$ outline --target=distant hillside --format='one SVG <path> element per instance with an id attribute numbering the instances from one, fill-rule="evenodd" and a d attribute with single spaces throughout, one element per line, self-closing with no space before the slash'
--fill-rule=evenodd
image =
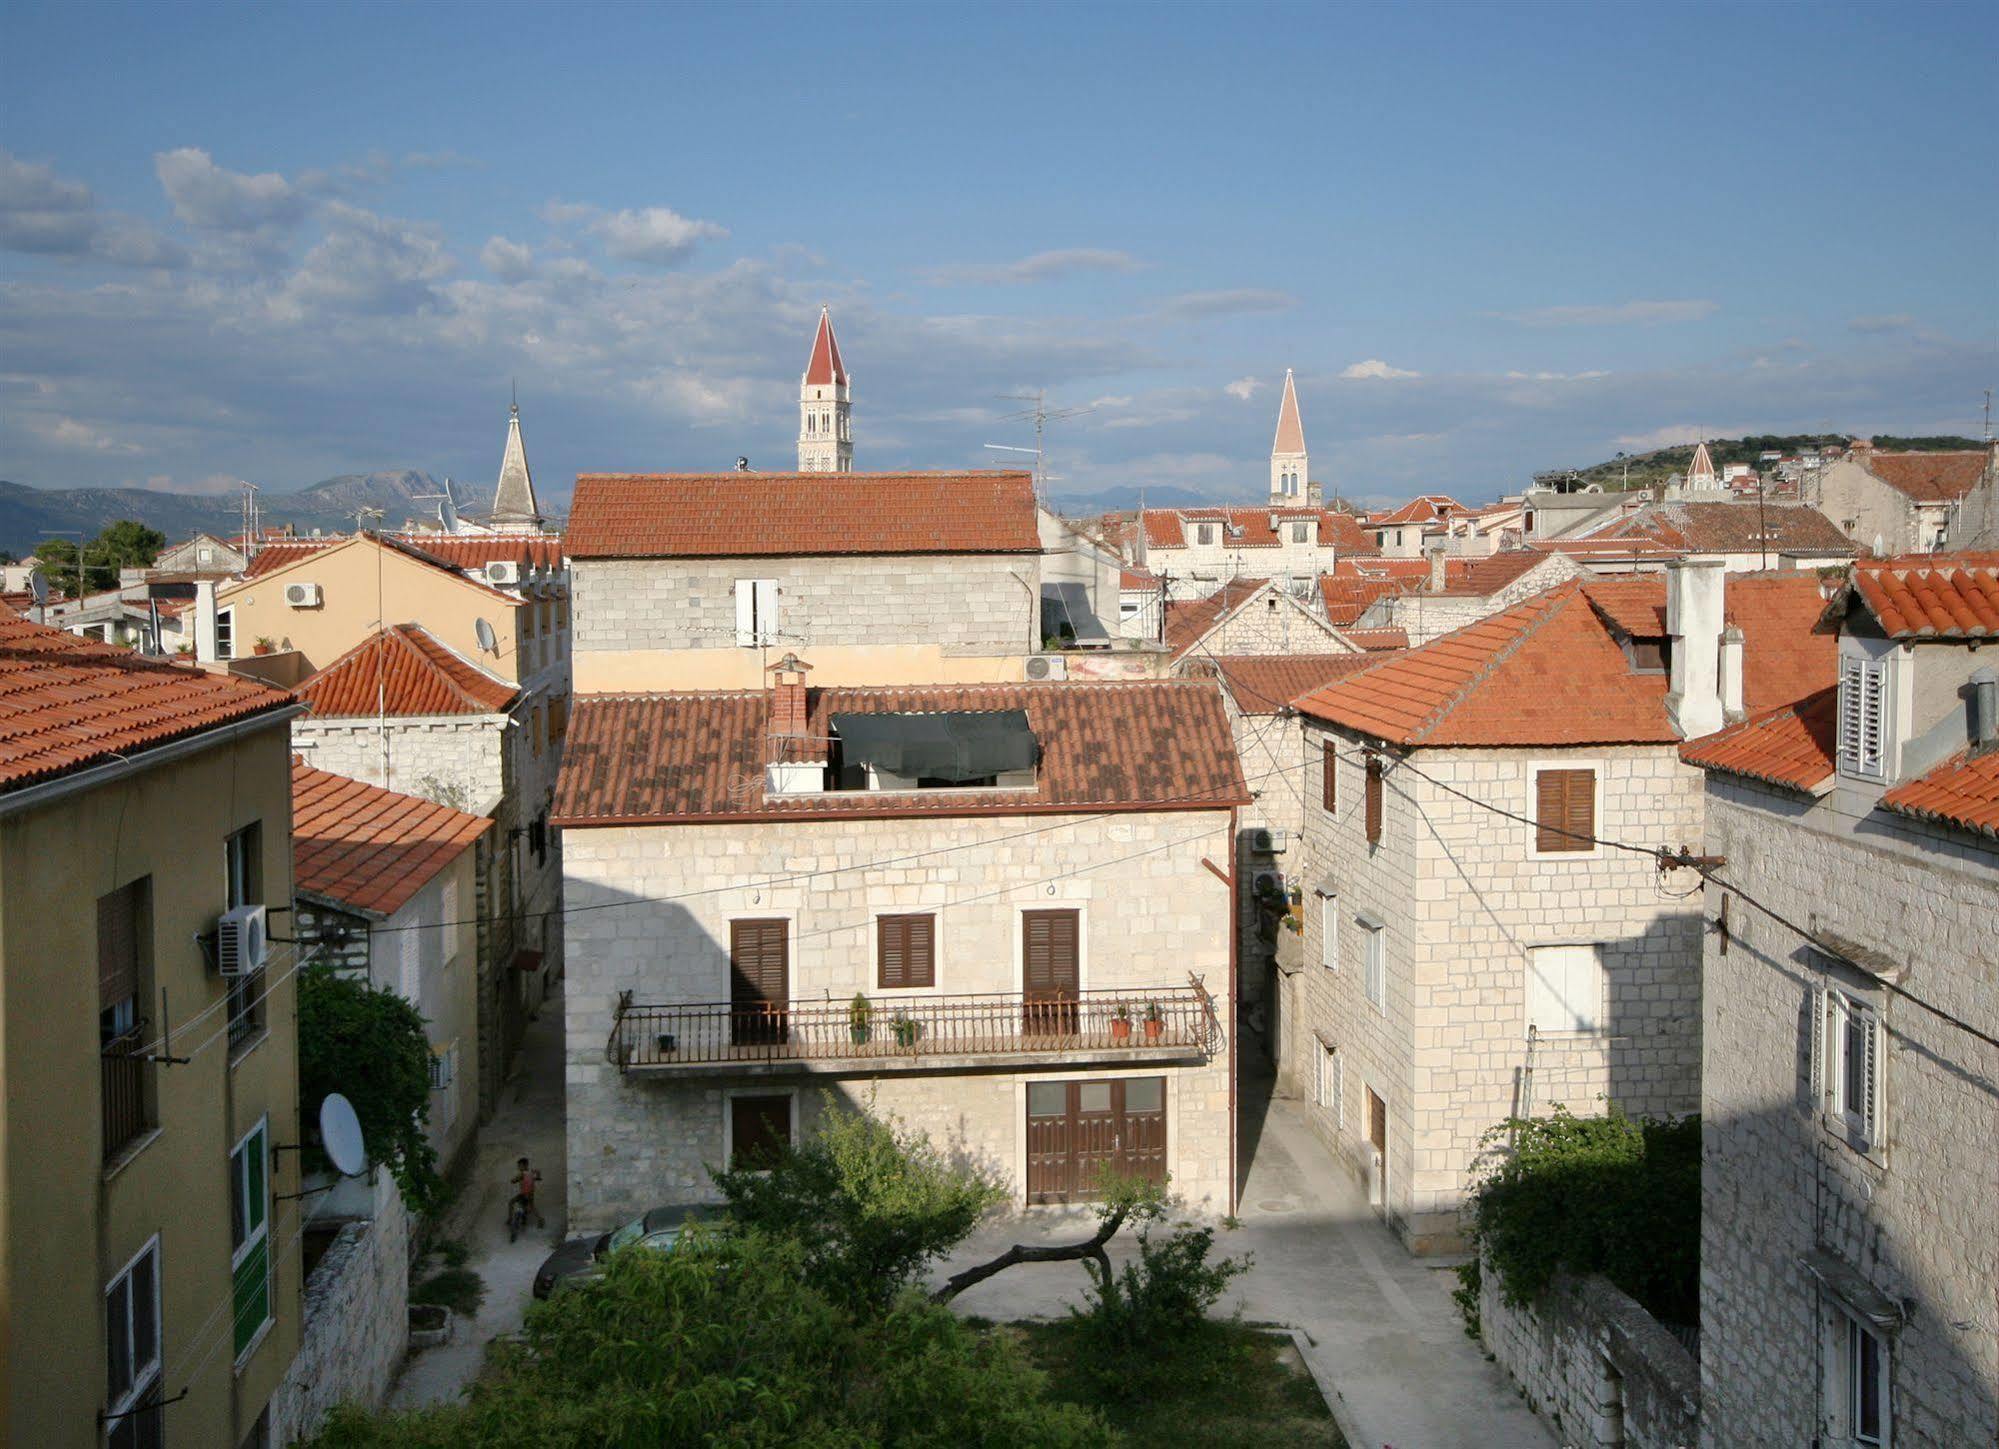
<path id="1" fill-rule="evenodd" d="M 1695 445 L 1686 444 L 1602 462 L 1576 471 L 1585 484 L 1596 483 L 1607 491 L 1615 491 L 1628 484 L 1635 489 L 1661 484 L 1674 473 L 1684 474 L 1691 463 Z M 1846 434 L 1820 434 L 1816 435 L 1754 435 L 1738 439 L 1709 439 L 1707 445 L 1717 470 L 1737 462 L 1754 466 L 1761 453 L 1770 450 L 1792 456 L 1805 448 L 1846 445 L 1853 440 Z M 1951 451 L 1983 447 L 1978 440 L 1953 436 L 1907 437 L 1875 435 L 1876 448 L 1886 451 Z"/>
<path id="2" fill-rule="evenodd" d="M 241 529 L 240 495 L 193 494 L 134 488 L 42 489 L 0 480 L 0 549 L 24 557 L 51 533 L 80 532 L 91 538 L 112 520 L 131 518 L 158 529 L 173 543 L 201 531 L 227 537 Z M 431 475 L 414 469 L 332 477 L 292 493 L 262 492 L 259 497 L 261 523 L 272 528 L 290 524 L 303 533 L 352 529 L 358 507 L 382 508 L 386 526 L 398 526 L 410 519 L 435 516 L 436 502 L 418 496 L 442 491 Z"/>

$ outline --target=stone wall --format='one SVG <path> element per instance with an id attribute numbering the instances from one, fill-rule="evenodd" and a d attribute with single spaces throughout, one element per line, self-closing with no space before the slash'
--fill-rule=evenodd
<path id="1" fill-rule="evenodd" d="M 504 792 L 504 773 L 501 754 L 506 717 L 498 715 L 426 720 L 393 719 L 389 724 L 386 771 L 382 734 L 373 719 L 353 718 L 328 719 L 305 715 L 293 722 L 293 747 L 310 766 L 478 813 L 489 810 Z"/>
<path id="2" fill-rule="evenodd" d="M 1195 655 L 1254 655 L 1346 653 L 1352 650 L 1314 610 L 1310 601 L 1295 599 L 1274 590 L 1259 595 L 1237 609 L 1201 641 Z"/>
<path id="3" fill-rule="evenodd" d="M 1481 1337 L 1494 1358 L 1523 1392 L 1530 1407 L 1551 1425 L 1563 1445 L 1602 1449 L 1686 1449 L 1697 1442 L 1700 1418 L 1700 1366 L 1684 1346 L 1638 1303 L 1600 1275 L 1579 1279 L 1560 1275 L 1535 1304 L 1515 1308 L 1504 1303 L 1498 1274 L 1489 1261 L 1482 1265 L 1479 1305 Z"/>
<path id="4" fill-rule="evenodd" d="M 1463 627 L 1500 612 L 1584 572 L 1568 555 L 1554 554 L 1490 596 L 1428 593 L 1388 594 L 1369 607 L 1362 622 L 1365 627 L 1400 627 L 1406 630 L 1411 647 L 1420 646 L 1441 635 Z"/>
<path id="5" fill-rule="evenodd" d="M 1198 521 L 1189 519 L 1184 525 L 1188 544 L 1174 549 L 1149 544 L 1142 563 L 1152 574 L 1167 579 L 1167 597 L 1174 602 L 1206 598 L 1231 578 L 1304 577 L 1333 573 L 1339 551 L 1330 543 L 1292 544 L 1287 521 L 1284 542 L 1250 548 L 1215 545 L 1201 546 L 1193 542 Z"/>
<path id="6" fill-rule="evenodd" d="M 409 1220 L 388 1170 L 376 1169 L 372 1217 L 346 1223 L 304 1284 L 303 1329 L 299 1350 L 271 1402 L 272 1444 L 291 1445 L 314 1436 L 333 1407 L 347 1402 L 378 1408 L 406 1351 L 410 1254 Z"/>
<path id="7" fill-rule="evenodd" d="M 860 990 L 880 1014 L 898 998 L 1020 990 L 1020 916 L 1025 910 L 1073 908 L 1081 912 L 1080 977 L 1083 991 L 1185 987 L 1193 972 L 1217 998 L 1225 1032 L 1229 1022 L 1230 892 L 1201 862 L 1225 866 L 1233 849 L 1228 811 L 1201 810 L 1088 816 L 789 821 L 781 824 L 567 829 L 564 842 L 571 962 L 565 998 L 571 1226 L 596 1228 L 676 1197 L 713 1197 L 705 1168 L 721 1161 L 724 1095 L 745 1080 L 664 1083 L 623 1076 L 605 1056 L 619 992 L 630 991 L 638 1002 L 719 1002 L 729 998 L 728 941 L 733 918 L 782 918 L 790 922 L 790 995 L 793 1002 L 845 1002 Z M 990 1070 L 925 1076 L 883 1074 L 879 1105 L 930 1129 L 935 1141 L 989 1161 L 1017 1183 L 1025 1075 L 1001 1057 Z M 1195 1205 L 1227 1210 L 1230 1127 L 1228 1089 L 1231 1042 L 1206 1065 L 1149 1067 L 1141 1074 L 1168 1076 L 1169 1162 L 1176 1190 Z M 930 992 L 882 992 L 876 982 L 874 916 L 915 910 L 936 914 L 936 985 Z M 763 1077 L 767 1090 L 803 1086 L 800 1114 L 809 1114 L 820 1078 Z M 1050 1068 L 1064 1078 L 1129 1075 L 1085 1066 Z M 867 1091 L 863 1079 L 836 1085 L 843 1096 Z"/>
<path id="8" fill-rule="evenodd" d="M 1703 1388 L 1708 1444 L 1801 1442 L 1840 1434 L 1837 1384 L 1842 1301 L 1802 1265 L 1806 1253 L 1829 1251 L 1880 1299 L 1900 1306 L 1906 1320 L 1890 1336 L 1890 1398 L 1894 1444 L 1999 1443 L 1999 1329 L 1992 1316 L 1999 1261 L 1990 1146 L 1999 1112 L 1999 1051 L 1853 972 L 1833 972 L 1790 930 L 1712 886 L 1705 906 L 1711 920 L 1727 909 L 1728 935 L 1710 931 L 1705 948 L 1702 1265 Z M 1707 850 L 1728 857 L 1727 878 L 1787 920 L 1875 955 L 1912 994 L 1989 1035 L 1999 1035 L 1993 968 L 1999 907 L 1999 852 L 1990 840 L 1869 810 L 1866 793 L 1838 790 L 1814 803 L 1734 778 L 1710 775 Z M 1878 1068 L 1882 1102 L 1881 1145 L 1865 1154 L 1823 1120 L 1812 1080 L 1811 1000 L 1828 980 L 1878 1005 L 1887 1037 Z"/>

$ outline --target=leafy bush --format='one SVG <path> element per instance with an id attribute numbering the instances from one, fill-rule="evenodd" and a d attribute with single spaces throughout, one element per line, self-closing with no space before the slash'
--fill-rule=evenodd
<path id="1" fill-rule="evenodd" d="M 714 1176 L 735 1221 L 770 1235 L 797 1240 L 809 1280 L 836 1302 L 881 1308 L 920 1279 L 932 1262 L 962 1242 L 1006 1193 L 988 1172 L 952 1161 L 893 1117 L 881 1119 L 829 1103 L 821 1126 L 797 1147 L 782 1152 L 766 1170 L 716 1171 Z"/>
<path id="2" fill-rule="evenodd" d="M 430 1105 L 430 1051 L 421 1014 L 400 995 L 336 976 L 324 965 L 311 967 L 298 974 L 299 1097 L 305 1122 L 315 1125 L 321 1101 L 331 1092 L 340 1091 L 352 1101 L 370 1159 L 390 1167 L 409 1211 L 420 1216 L 436 1209 L 443 1201 L 444 1184 L 436 1170 L 436 1155 L 425 1134 Z"/>
<path id="3" fill-rule="evenodd" d="M 457 1315 L 468 1318 L 476 1316 L 485 1296 L 485 1284 L 478 1273 L 464 1266 L 448 1266 L 411 1288 L 408 1300 L 412 1305 L 434 1304 L 448 1307 Z"/>
<path id="4" fill-rule="evenodd" d="M 1663 1321 L 1685 1323 L 1697 1320 L 1700 1204 L 1700 1118 L 1636 1120 L 1617 1113 L 1580 1119 L 1559 1107 L 1550 1119 L 1510 1120 L 1487 1135 L 1497 1159 L 1476 1190 L 1472 1208 L 1474 1242 L 1499 1273 L 1504 1300 L 1517 1306 L 1537 1299 L 1558 1270 L 1576 1274 L 1601 1273 Z M 1515 1138 L 1512 1152 L 1497 1152 L 1501 1137 L 1510 1132 Z"/>

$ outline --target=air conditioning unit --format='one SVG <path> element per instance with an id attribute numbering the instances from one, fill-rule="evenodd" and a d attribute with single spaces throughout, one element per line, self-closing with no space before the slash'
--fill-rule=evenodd
<path id="1" fill-rule="evenodd" d="M 1026 677 L 1030 680 L 1066 680 L 1067 668 L 1067 660 L 1058 655 L 1035 655 L 1028 658 L 1025 668 Z"/>
<path id="2" fill-rule="evenodd" d="M 1265 854 L 1281 853 L 1288 849 L 1288 832 L 1282 829 L 1258 828 L 1250 831 L 1250 848 L 1254 853 Z"/>
<path id="3" fill-rule="evenodd" d="M 1259 870 L 1253 875 L 1252 886 L 1253 892 L 1258 895 L 1271 894 L 1282 894 L 1282 879 L 1279 872 L 1272 870 Z"/>
<path id="4" fill-rule="evenodd" d="M 320 607 L 323 601 L 321 587 L 315 583 L 292 583 L 285 586 L 285 600 L 288 606 L 295 608 Z"/>
<path id="5" fill-rule="evenodd" d="M 484 577 L 489 584 L 511 586 L 519 583 L 520 571 L 518 561 L 506 560 L 493 560 L 484 565 Z"/>
<path id="6" fill-rule="evenodd" d="M 240 977 L 262 969 L 267 958 L 267 926 L 265 906 L 260 904 L 237 907 L 223 913 L 218 922 L 216 959 L 219 973 L 226 978 Z"/>

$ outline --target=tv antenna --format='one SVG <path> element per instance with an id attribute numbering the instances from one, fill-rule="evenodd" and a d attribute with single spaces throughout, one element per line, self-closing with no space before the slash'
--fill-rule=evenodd
<path id="1" fill-rule="evenodd" d="M 1989 388 L 1984 390 L 1983 421 L 1982 439 L 1988 446 L 1993 442 L 1992 423 L 1991 424 L 1993 390 Z"/>
<path id="2" fill-rule="evenodd" d="M 438 494 L 411 495 L 413 501 L 439 501 L 438 515 L 442 532 L 448 535 L 457 535 L 460 531 L 460 522 L 449 476 L 442 481 L 442 492 Z"/>
<path id="3" fill-rule="evenodd" d="M 259 508 L 256 497 L 259 486 L 245 479 L 242 484 L 243 492 L 241 507 L 244 547 L 243 552 L 246 559 L 253 558 L 257 549 L 259 529 Z"/>
<path id="4" fill-rule="evenodd" d="M 1003 416 L 1002 421 L 1034 421 L 1035 445 L 1032 449 L 1010 445 L 988 443 L 983 445 L 987 450 L 1033 453 L 1036 497 L 1045 501 L 1045 488 L 1048 478 L 1045 467 L 1045 430 L 1048 423 L 1064 420 L 1095 411 L 1094 405 L 1051 410 L 1047 408 L 1045 390 L 1037 390 L 1034 394 L 1002 395 L 1003 399 L 1032 403 L 1033 407 Z"/>

